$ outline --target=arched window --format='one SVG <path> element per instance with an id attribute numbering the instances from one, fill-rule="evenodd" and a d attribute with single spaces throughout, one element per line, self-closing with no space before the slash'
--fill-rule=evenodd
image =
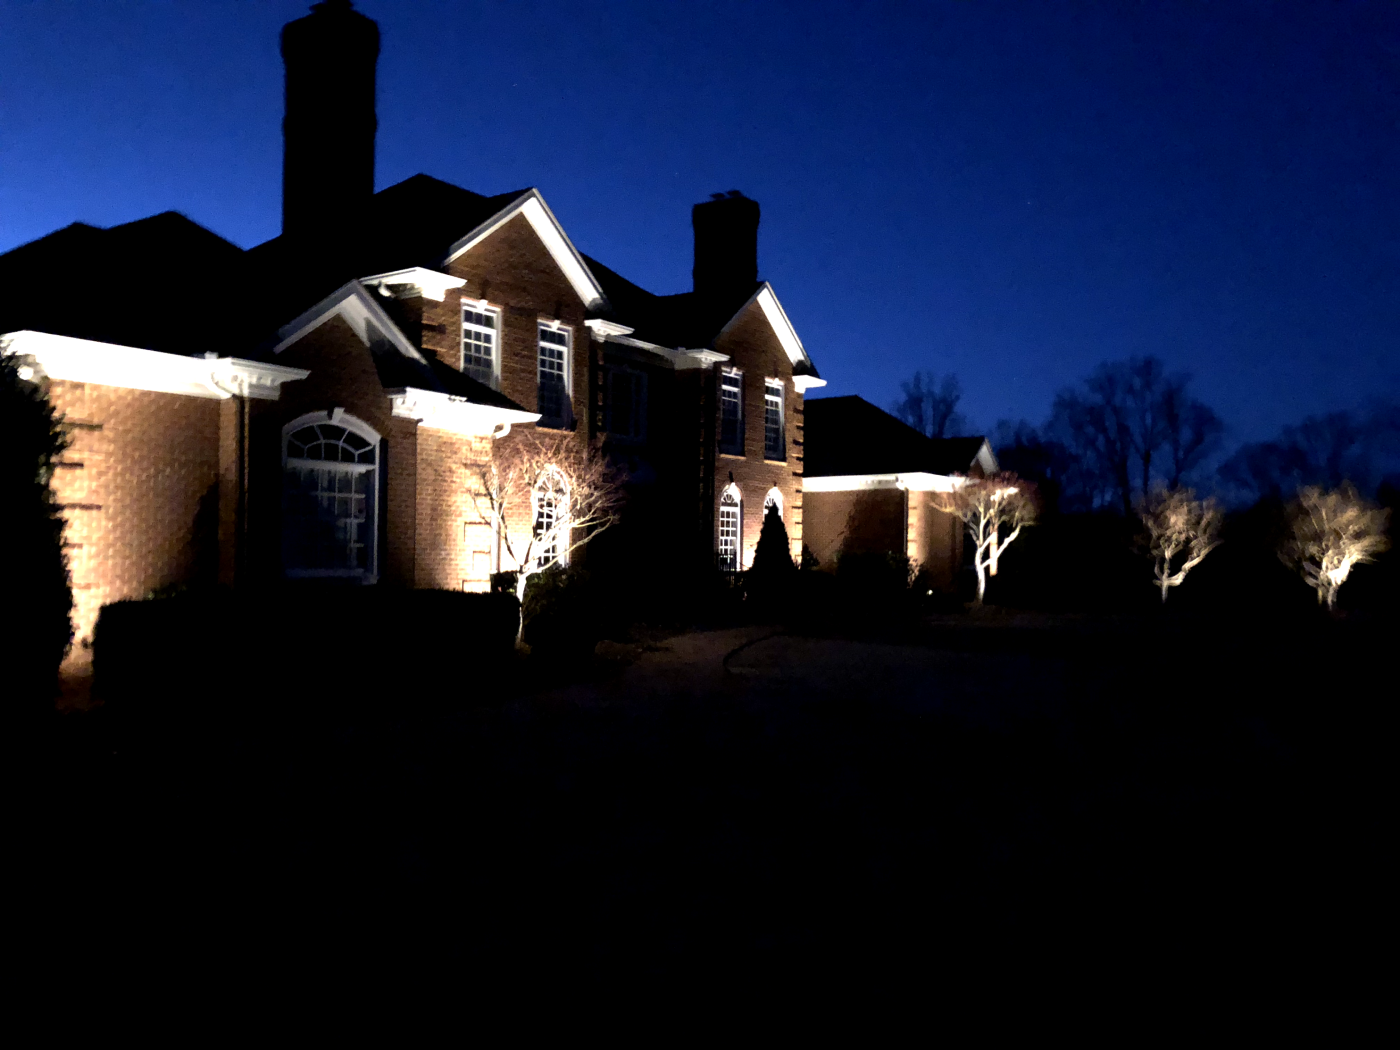
<path id="1" fill-rule="evenodd" d="M 725 571 L 737 571 L 740 567 L 740 554 L 742 547 L 742 516 L 741 495 L 737 486 L 731 483 L 723 492 L 720 500 L 718 530 L 718 566 Z"/>
<path id="2" fill-rule="evenodd" d="M 363 422 L 337 409 L 303 416 L 283 428 L 284 487 L 283 492 L 283 562 L 285 574 L 292 577 L 350 577 L 373 583 L 377 576 L 379 434 Z"/>
<path id="3" fill-rule="evenodd" d="M 784 510 L 783 497 L 781 491 L 775 487 L 769 490 L 765 497 L 763 509 L 764 518 L 766 518 L 770 507 L 776 507 L 779 517 L 782 518 L 784 514 Z"/>
<path id="4" fill-rule="evenodd" d="M 536 561 L 541 568 L 557 562 L 568 564 L 568 484 L 564 474 L 556 468 L 546 470 L 532 491 L 531 496 L 534 536 L 537 544 Z"/>

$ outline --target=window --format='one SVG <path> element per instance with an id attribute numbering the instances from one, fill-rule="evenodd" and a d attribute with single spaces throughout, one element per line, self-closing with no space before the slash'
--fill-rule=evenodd
<path id="1" fill-rule="evenodd" d="M 614 437 L 634 441 L 644 441 L 646 434 L 646 377 L 644 373 L 623 369 L 610 369 L 605 372 L 605 430 Z"/>
<path id="2" fill-rule="evenodd" d="M 720 452 L 729 454 L 744 455 L 743 412 L 743 372 L 726 368 L 721 374 L 720 401 Z"/>
<path id="3" fill-rule="evenodd" d="M 462 309 L 462 371 L 473 378 L 494 388 L 497 384 L 499 313 L 483 304 L 464 303 Z"/>
<path id="4" fill-rule="evenodd" d="M 764 520 L 766 518 L 770 508 L 775 507 L 780 518 L 783 518 L 783 499 L 781 491 L 775 487 L 769 490 L 765 498 L 763 510 Z"/>
<path id="5" fill-rule="evenodd" d="M 562 473 L 556 469 L 549 469 L 532 490 L 533 535 L 538 546 L 535 555 L 537 565 L 542 568 L 557 562 L 567 563 L 568 539 L 567 532 L 568 510 L 568 490 L 567 483 Z"/>
<path id="6" fill-rule="evenodd" d="M 283 559 L 288 577 L 359 577 L 371 581 L 376 575 L 378 433 L 359 421 L 336 410 L 298 419 L 284 429 Z"/>
<path id="7" fill-rule="evenodd" d="M 569 330 L 542 322 L 539 328 L 538 377 L 539 383 L 538 406 L 542 425 L 565 426 L 569 423 L 569 370 L 568 363 L 570 343 Z"/>
<path id="8" fill-rule="evenodd" d="M 721 496 L 719 515 L 718 534 L 718 560 L 720 569 L 727 571 L 736 571 L 740 568 L 739 560 L 741 545 L 741 498 L 737 487 L 731 483 Z"/>
<path id="9" fill-rule="evenodd" d="M 781 380 L 767 379 L 765 383 L 765 448 L 764 455 L 766 459 L 778 461 L 785 459 L 784 407 L 783 402 L 784 388 Z"/>

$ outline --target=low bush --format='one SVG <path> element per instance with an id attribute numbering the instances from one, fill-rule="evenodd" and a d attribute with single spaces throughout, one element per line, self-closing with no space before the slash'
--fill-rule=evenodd
<path id="1" fill-rule="evenodd" d="M 538 655 L 559 659 L 587 658 L 597 644 L 612 628 L 616 619 L 609 593 L 589 572 L 581 568 L 556 566 L 531 576 L 526 587 L 523 608 L 523 641 Z"/>
<path id="2" fill-rule="evenodd" d="M 264 592 L 240 595 L 226 590 L 191 591 L 169 597 L 113 603 L 102 609 L 94 636 L 94 662 L 96 695 L 118 715 L 136 720 L 202 718 L 215 711 L 260 711 L 304 715 L 334 707 L 402 710 L 474 701 L 493 687 L 497 673 L 511 659 L 519 610 L 513 595 L 327 586 L 291 586 Z"/>

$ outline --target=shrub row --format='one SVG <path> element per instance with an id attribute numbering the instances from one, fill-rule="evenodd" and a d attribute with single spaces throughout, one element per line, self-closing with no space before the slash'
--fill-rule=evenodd
<path id="1" fill-rule="evenodd" d="M 354 587 L 306 586 L 249 594 L 218 590 L 111 604 L 102 609 L 93 639 L 97 695 L 115 711 L 137 717 L 199 717 L 213 710 L 311 713 L 327 709 L 375 706 L 390 710 L 473 702 L 499 684 L 498 676 L 512 655 L 519 607 L 512 595 Z"/>

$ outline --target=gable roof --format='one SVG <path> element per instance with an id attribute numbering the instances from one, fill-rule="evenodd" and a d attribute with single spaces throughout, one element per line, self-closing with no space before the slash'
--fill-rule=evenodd
<path id="1" fill-rule="evenodd" d="M 987 443 L 984 437 L 968 437 L 932 439 L 857 395 L 806 400 L 804 407 L 804 477 L 878 475 L 920 472 L 941 475 L 969 472 Z"/>
<path id="2" fill-rule="evenodd" d="M 420 351 L 407 340 L 373 294 L 357 281 L 350 281 L 277 331 L 278 340 L 271 348 L 271 355 L 279 354 L 334 317 L 342 319 L 370 351 L 382 386 L 389 392 L 412 389 L 466 399 L 476 404 L 527 413 L 524 407 L 488 386 Z"/>
<path id="3" fill-rule="evenodd" d="M 32 330 L 98 342 L 184 355 L 232 349 L 224 327 L 208 324 L 209 296 L 221 284 L 236 278 L 243 250 L 177 212 L 170 211 L 106 229 L 78 222 L 0 255 L 0 332 Z"/>

